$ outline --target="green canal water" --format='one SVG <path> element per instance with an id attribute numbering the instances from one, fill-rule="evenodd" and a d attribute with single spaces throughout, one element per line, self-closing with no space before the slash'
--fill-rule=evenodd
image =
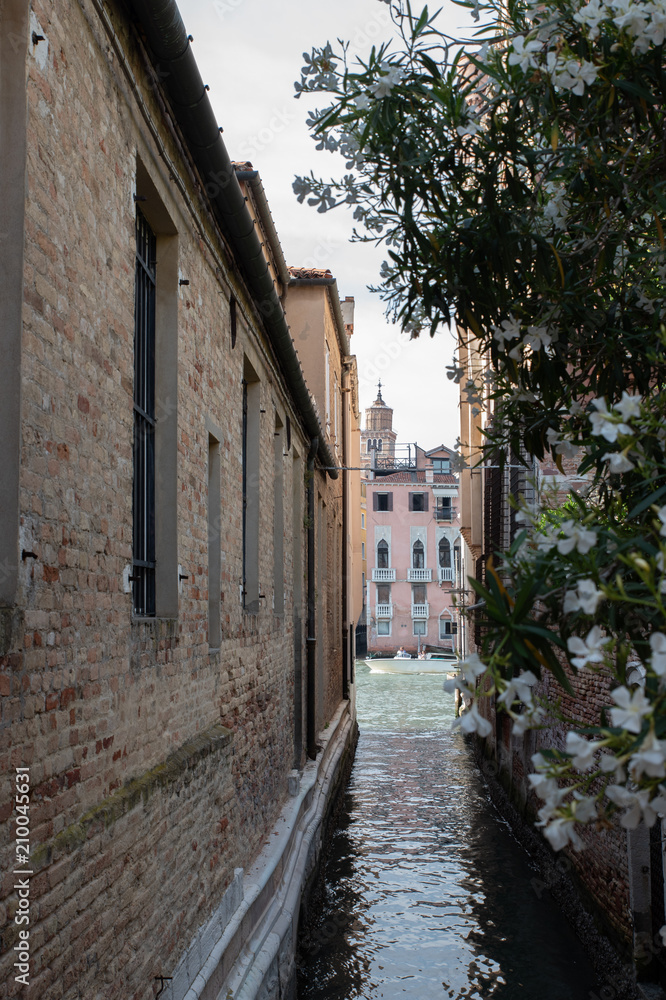
<path id="1" fill-rule="evenodd" d="M 451 732 L 453 697 L 443 692 L 441 676 L 372 674 L 361 662 L 357 666 L 357 702 L 360 737 L 355 763 L 323 874 L 323 902 L 316 918 L 303 934 L 299 956 L 298 1000 L 559 1000 L 588 1000 L 599 987 L 582 947 L 547 892 L 540 891 L 536 870 L 492 805 L 462 735 Z"/>

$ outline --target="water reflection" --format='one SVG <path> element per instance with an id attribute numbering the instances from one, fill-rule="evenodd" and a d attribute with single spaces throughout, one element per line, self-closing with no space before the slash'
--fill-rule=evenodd
<path id="1" fill-rule="evenodd" d="M 360 738 L 356 761 L 324 875 L 324 900 L 316 923 L 307 928 L 300 953 L 299 1000 L 393 1000 L 408 997 L 418 1000 L 588 1000 L 597 983 L 579 943 L 547 893 L 537 895 L 532 885 L 535 875 L 528 858 L 490 805 L 461 735 L 450 733 L 454 705 L 436 676 L 373 675 L 359 663 L 357 672 Z"/>

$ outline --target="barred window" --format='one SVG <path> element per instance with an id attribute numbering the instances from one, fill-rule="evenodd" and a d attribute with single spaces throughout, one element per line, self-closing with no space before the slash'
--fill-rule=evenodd
<path id="1" fill-rule="evenodd" d="M 141 212 L 137 210 L 136 223 L 135 300 L 134 349 L 134 441 L 133 520 L 133 602 L 134 614 L 142 616 L 154 616 L 156 607 L 155 596 L 155 380 L 155 322 L 156 238 Z"/>

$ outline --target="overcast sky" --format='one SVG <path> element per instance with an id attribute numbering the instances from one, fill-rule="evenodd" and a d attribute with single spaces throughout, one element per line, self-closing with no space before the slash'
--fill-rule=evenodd
<path id="1" fill-rule="evenodd" d="M 416 441 L 426 449 L 442 443 L 453 447 L 459 432 L 457 389 L 446 377 L 445 366 L 451 363 L 454 343 L 449 331 L 411 341 L 387 322 L 379 297 L 368 292 L 366 286 L 376 282 L 385 252 L 368 245 L 351 244 L 352 215 L 344 208 L 322 214 L 307 205 L 299 205 L 292 191 L 293 175 L 314 170 L 315 174 L 339 177 L 345 172 L 344 161 L 337 155 L 317 151 L 305 124 L 308 104 L 294 98 L 294 81 L 299 79 L 303 53 L 338 37 L 350 41 L 353 49 L 363 55 L 393 32 L 387 6 L 379 0 L 193 0 L 178 0 L 187 31 L 194 36 L 194 52 L 232 159 L 250 160 L 259 171 L 288 265 L 328 267 L 336 278 L 341 299 L 350 294 L 356 299 L 355 332 L 350 345 L 358 360 L 362 411 L 376 399 L 378 380 L 381 376 L 383 399 L 394 408 L 394 425 L 399 442 Z M 450 33 L 468 21 L 463 10 L 444 0 L 442 16 Z"/>

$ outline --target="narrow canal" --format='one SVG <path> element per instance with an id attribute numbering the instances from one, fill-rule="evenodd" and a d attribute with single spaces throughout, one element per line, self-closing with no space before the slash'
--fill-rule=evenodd
<path id="1" fill-rule="evenodd" d="M 300 943 L 298 1000 L 493 1000 L 588 1000 L 599 986 L 576 936 L 547 893 L 535 890 L 536 870 L 492 805 L 461 735 L 450 731 L 454 698 L 442 691 L 442 678 L 434 675 L 403 676 L 371 673 L 364 664 L 357 664 L 358 715 L 361 734 L 355 763 L 323 875 L 323 903 Z"/>

